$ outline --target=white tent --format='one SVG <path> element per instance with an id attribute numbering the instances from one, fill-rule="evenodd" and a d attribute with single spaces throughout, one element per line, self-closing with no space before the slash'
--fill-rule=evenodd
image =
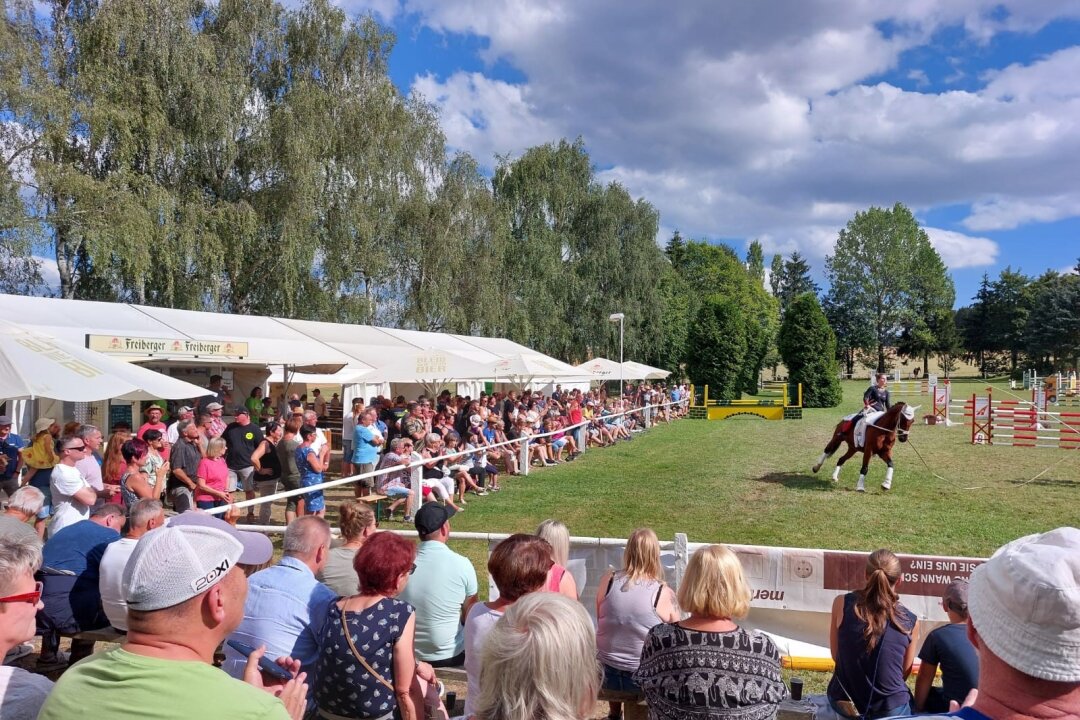
<path id="1" fill-rule="evenodd" d="M 431 395 L 451 381 L 466 380 L 483 380 L 491 377 L 491 367 L 452 352 L 430 349 L 416 349 L 411 351 L 398 353 L 391 364 L 377 370 L 365 381 L 372 382 L 403 383 L 421 383 Z"/>
<path id="2" fill-rule="evenodd" d="M 616 380 L 620 378 L 620 373 L 622 369 L 619 363 L 602 357 L 598 357 L 580 364 L 575 367 L 581 377 L 599 381 L 612 380 Z"/>
<path id="3" fill-rule="evenodd" d="M 509 357 L 497 361 L 494 365 L 494 375 L 496 379 L 505 379 L 518 387 L 524 387 L 539 379 L 546 382 L 580 377 L 580 371 L 565 363 L 537 354 L 517 353 Z"/>
<path id="4" fill-rule="evenodd" d="M 667 378 L 671 373 L 667 371 L 640 363 L 632 361 L 627 361 L 622 364 L 624 371 L 624 379 L 651 380 L 658 380 Z"/>
<path id="5" fill-rule="evenodd" d="M 187 399 L 212 394 L 207 389 L 122 361 L 41 333 L 28 330 L 8 321 L 0 321 L 0 398 L 17 399 L 49 398 L 73 402 L 89 402 L 110 399 L 141 400 L 162 398 L 169 399 Z"/>

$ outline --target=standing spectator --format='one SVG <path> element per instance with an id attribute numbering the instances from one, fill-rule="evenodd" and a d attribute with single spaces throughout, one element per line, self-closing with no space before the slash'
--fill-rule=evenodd
<path id="1" fill-rule="evenodd" d="M 198 427 L 191 419 L 179 422 L 179 439 L 172 449 L 170 463 L 170 471 L 166 489 L 174 510 L 179 514 L 195 508 L 194 493 L 197 487 L 198 467 L 202 458 L 199 442 L 200 437 Z"/>
<path id="2" fill-rule="evenodd" d="M 368 408 L 360 415 L 358 423 L 354 430 L 352 463 L 357 474 L 369 473 L 373 471 L 379 458 L 380 449 L 385 440 L 375 427 L 376 411 L 372 408 Z M 374 478 L 365 478 L 354 484 L 354 491 L 356 498 L 369 494 L 374 484 Z"/>
<path id="3" fill-rule="evenodd" d="M 284 430 L 280 424 L 272 421 L 264 429 L 264 436 L 262 441 L 251 455 L 251 459 L 254 469 L 254 481 L 260 498 L 265 498 L 276 493 L 278 482 L 281 477 L 282 470 L 276 447 L 284 435 Z M 270 522 L 272 506 L 271 502 L 264 502 L 259 505 L 258 517 L 260 525 L 266 525 Z"/>
<path id="4" fill-rule="evenodd" d="M 547 584 L 545 589 L 552 592 L 558 592 L 574 600 L 578 600 L 578 591 L 576 582 L 566 568 L 569 561 L 569 542 L 570 536 L 567 527 L 559 520 L 549 519 L 542 522 L 536 531 L 536 535 L 546 540 L 552 548 L 552 556 L 553 564 L 549 571 Z"/>
<path id="5" fill-rule="evenodd" d="M 967 636 L 968 604 L 968 579 L 954 579 L 947 588 L 942 600 L 942 606 L 949 619 L 949 623 L 934 630 L 927 637 L 919 653 L 920 669 L 917 676 L 914 695 L 916 712 L 944 713 L 949 711 L 950 700 L 962 704 L 969 692 L 978 685 L 979 662 L 976 650 Z M 933 684 L 939 666 L 942 674 L 942 686 L 936 688 Z"/>
<path id="6" fill-rule="evenodd" d="M 311 447 L 317 455 L 324 469 L 322 472 L 328 471 L 330 464 L 331 445 L 328 437 L 322 428 L 318 428 L 318 418 L 314 412 L 310 410 L 303 412 L 304 423 L 315 429 L 315 435 Z"/>
<path id="7" fill-rule="evenodd" d="M 134 550 L 138 540 L 148 532 L 163 525 L 165 520 L 163 504 L 157 499 L 143 499 L 136 502 L 130 509 L 127 526 L 127 532 L 118 540 L 109 544 L 106 548 L 99 564 L 99 589 L 103 611 L 112 627 L 121 631 L 127 632 L 127 607 L 124 597 L 122 579 L 127 562 Z"/>
<path id="8" fill-rule="evenodd" d="M 734 622 L 749 612 L 751 593 L 738 558 L 724 546 L 712 545 L 699 548 L 691 558 L 678 592 L 678 605 L 691 617 L 678 623 L 661 623 L 649 630 L 644 643 L 639 668 L 632 678 L 645 692 L 651 720 L 693 717 L 735 717 L 745 720 L 772 719 L 787 693 L 781 674 L 779 652 L 770 638 L 762 633 L 741 628 Z"/>
<path id="9" fill-rule="evenodd" d="M 980 669 L 977 695 L 972 706 L 963 709 L 956 715 L 923 717 L 958 717 L 964 720 L 1029 720 L 1037 718 L 1075 718 L 1080 716 L 1080 529 L 1065 527 L 1021 538 L 998 549 L 988 561 L 975 569 L 971 575 L 967 635 L 979 653 Z"/>
<path id="10" fill-rule="evenodd" d="M 351 411 L 343 413 L 342 420 L 342 476 L 347 477 L 354 474 L 352 460 L 354 449 L 354 438 L 355 430 L 359 416 L 364 412 L 363 398 L 357 397 L 352 400 Z"/>
<path id="11" fill-rule="evenodd" d="M 226 446 L 225 442 L 221 437 L 211 439 L 207 446 L 206 456 L 199 461 L 196 479 L 197 487 L 194 498 L 198 509 L 206 510 L 232 503 L 232 497 L 228 490 L 228 470 L 224 457 Z"/>
<path id="12" fill-rule="evenodd" d="M 321 457 L 314 447 L 317 436 L 316 428 L 309 425 L 305 425 L 300 428 L 301 443 L 294 453 L 296 465 L 301 477 L 301 486 L 306 487 L 312 487 L 323 483 L 323 473 L 326 468 Z M 304 495 L 305 508 L 304 513 L 322 516 L 325 514 L 325 500 L 323 491 L 319 488 Z"/>
<path id="13" fill-rule="evenodd" d="M 206 425 L 206 436 L 208 440 L 217 437 L 221 437 L 228 425 L 224 422 L 223 415 L 224 405 L 217 402 L 212 402 L 205 406 L 206 412 L 209 417 L 208 423 Z"/>
<path id="14" fill-rule="evenodd" d="M 121 448 L 121 453 L 126 465 L 126 469 L 120 480 L 120 486 L 123 505 L 128 508 L 132 507 L 139 499 L 155 498 L 155 490 L 149 476 L 144 470 L 150 450 L 148 445 L 145 441 L 138 438 L 133 438 L 124 442 Z"/>
<path id="15" fill-rule="evenodd" d="M 53 504 L 51 492 L 51 472 L 59 460 L 56 450 L 56 441 L 59 436 L 60 427 L 52 418 L 42 417 L 35 422 L 35 433 L 29 445 L 21 450 L 22 462 L 28 469 L 23 482 L 39 489 L 44 495 L 44 503 L 35 522 L 35 529 L 40 537 L 44 538 L 46 524 L 53 512 Z"/>
<path id="16" fill-rule="evenodd" d="M 411 439 L 417 452 L 424 452 L 430 429 L 424 417 L 423 406 L 419 403 L 414 402 L 407 405 L 407 415 L 400 420 L 402 433 Z"/>
<path id="17" fill-rule="evenodd" d="M 150 405 L 145 412 L 146 422 L 140 426 L 135 437 L 151 442 L 146 438 L 146 433 L 151 430 L 157 431 L 163 442 L 163 446 L 158 451 L 161 456 L 163 462 L 168 460 L 169 456 L 169 448 L 164 442 L 165 437 L 168 430 L 168 426 L 162 422 L 163 410 L 159 405 Z"/>
<path id="18" fill-rule="evenodd" d="M 93 652 L 94 641 L 72 640 L 70 657 L 59 651 L 60 635 L 108 627 L 109 621 L 102 611 L 99 584 L 99 565 L 107 546 L 120 539 L 119 530 L 124 522 L 123 508 L 113 504 L 106 504 L 95 510 L 90 519 L 77 522 L 52 535 L 43 550 L 43 567 L 41 572 L 43 609 L 38 613 L 38 632 L 42 637 L 41 653 L 37 665 L 38 672 L 56 670 Z"/>
<path id="19" fill-rule="evenodd" d="M 468 716 L 474 714 L 480 691 L 480 680 L 483 646 L 492 629 L 508 608 L 527 594 L 542 590 L 551 564 L 551 550 L 546 541 L 531 535 L 519 533 L 512 535 L 499 543 L 491 552 L 487 566 L 498 590 L 498 598 L 484 603 L 475 603 L 469 611 L 464 627 L 465 649 L 465 667 L 467 675 L 467 688 L 464 715 Z"/>
<path id="20" fill-rule="evenodd" d="M 169 463 L 165 457 L 167 450 L 164 437 L 161 431 L 154 429 L 147 429 L 142 438 L 149 448 L 140 468 L 145 475 L 153 497 L 162 497 L 170 469 Z"/>
<path id="21" fill-rule="evenodd" d="M 624 552 L 622 570 L 608 572 L 600 578 L 596 598 L 597 636 L 598 657 L 604 670 L 603 690 L 640 693 L 640 689 L 633 677 L 639 666 L 645 639 L 650 629 L 660 623 L 675 623 L 681 618 L 674 593 L 665 582 L 657 536 L 651 528 L 639 528 L 630 535 Z M 610 702 L 608 718 L 619 718 L 622 714 L 622 703 Z"/>
<path id="22" fill-rule="evenodd" d="M 106 485 L 103 480 L 102 470 L 103 458 L 100 452 L 103 439 L 101 431 L 93 425 L 81 425 L 77 436 L 86 444 L 86 453 L 77 461 L 75 466 L 86 483 L 96 491 L 95 507 L 110 500 L 119 489 L 118 485 Z"/>
<path id="23" fill-rule="evenodd" d="M 35 519 L 44 501 L 44 497 L 40 490 L 31 486 L 25 486 L 15 491 L 9 498 L 4 512 L 0 514 L 0 533 L 6 537 L 31 536 L 41 542 L 35 531 L 28 523 Z"/>
<path id="24" fill-rule="evenodd" d="M 301 418 L 293 416 L 288 418 L 283 427 L 283 436 L 274 448 L 281 468 L 281 482 L 284 489 L 288 491 L 299 489 L 301 485 L 301 477 L 297 462 L 296 450 L 301 446 L 301 440 L 298 435 L 301 427 Z M 286 498 L 285 520 L 288 526 L 297 516 L 303 502 L 303 495 L 293 495 Z"/>
<path id="25" fill-rule="evenodd" d="M 417 720 L 420 716 L 413 690 L 414 674 L 432 682 L 436 679 L 430 665 L 416 662 L 413 650 L 416 615 L 412 606 L 397 597 L 410 580 L 416 550 L 413 543 L 390 533 L 380 533 L 364 544 L 356 554 L 355 568 L 359 581 L 359 592 L 331 603 L 322 634 L 315 693 L 319 716 L 325 718 L 384 718 L 399 717 L 403 720 Z"/>
<path id="26" fill-rule="evenodd" d="M 333 393 L 329 405 L 330 407 L 336 409 L 341 408 L 342 404 L 338 393 Z"/>
<path id="27" fill-rule="evenodd" d="M 339 508 L 339 527 L 341 535 L 345 542 L 341 545 L 331 548 L 325 563 L 316 574 L 317 579 L 341 597 L 355 595 L 358 591 L 358 579 L 354 564 L 356 553 L 368 539 L 376 533 L 378 525 L 372 508 L 367 504 L 353 499 L 343 501 Z"/>
<path id="28" fill-rule="evenodd" d="M 234 493 L 242 489 L 246 500 L 252 500 L 257 496 L 254 481 L 254 466 L 251 458 L 252 454 L 263 440 L 263 433 L 257 425 L 251 422 L 250 410 L 243 406 L 235 408 L 235 420 L 227 426 L 222 436 L 227 445 L 226 460 L 228 471 L 228 492 Z M 249 506 L 246 519 L 249 524 L 255 523 L 254 508 Z"/>
<path id="29" fill-rule="evenodd" d="M 35 575 L 42 562 L 41 542 L 35 533 L 10 535 L 6 526 L 0 525 L 0 657 L 17 649 L 36 634 L 35 614 L 42 608 L 40 584 L 35 581 Z M 53 683 L 42 675 L 28 672 L 21 668 L 0 665 L 0 715 L 15 720 L 36 718 L 41 707 L 53 687 Z"/>
<path id="30" fill-rule="evenodd" d="M 84 480 L 75 464 L 87 454 L 87 447 L 84 441 L 76 436 L 56 441 L 56 453 L 59 459 L 51 472 L 51 494 L 54 513 L 49 532 L 54 535 L 67 526 L 87 518 L 97 499 L 97 492 Z"/>
<path id="31" fill-rule="evenodd" d="M 450 550 L 446 544 L 450 534 L 450 518 L 455 514 L 453 509 L 434 503 L 427 503 L 415 513 L 415 525 L 421 541 L 416 558 L 416 572 L 400 598 L 413 606 L 417 613 L 415 648 L 418 657 L 436 667 L 459 666 L 464 663 L 464 641 L 463 622 L 477 597 L 477 582 L 475 570 L 468 559 Z"/>
<path id="32" fill-rule="evenodd" d="M 317 417 L 321 419 L 326 417 L 327 406 L 326 401 L 322 396 L 320 389 L 317 388 L 313 390 L 312 408 Z"/>
<path id="33" fill-rule="evenodd" d="M 182 406 L 177 411 L 177 419 L 168 426 L 165 435 L 166 440 L 170 447 L 170 460 L 171 458 L 171 451 L 174 446 L 177 445 L 180 439 L 180 423 L 187 421 L 191 421 L 195 419 L 194 410 L 191 406 Z"/>
<path id="34" fill-rule="evenodd" d="M 185 720 L 191 718 L 257 718 L 261 720 L 300 720 L 304 713 L 307 688 L 303 672 L 281 687 L 266 688 L 256 665 L 264 653 L 259 649 L 252 655 L 244 682 L 238 682 L 212 666 L 216 649 L 240 622 L 248 584 L 241 566 L 265 563 L 272 556 L 272 546 L 265 536 L 237 531 L 226 523 L 203 515 L 199 525 L 180 524 L 177 517 L 170 525 L 150 532 L 139 541 L 124 572 L 129 631 L 126 642 L 66 671 L 43 706 L 39 720 L 66 720 L 88 714 L 112 720 L 134 720 L 152 714 L 161 720 Z M 277 664 L 294 673 L 300 664 L 289 658 L 279 658 Z"/>
<path id="35" fill-rule="evenodd" d="M 215 374 L 210 377 L 207 389 L 211 391 L 212 394 L 202 396 L 197 403 L 197 410 L 201 413 L 208 413 L 211 409 L 211 405 L 217 404 L 220 411 L 225 401 L 225 392 L 222 386 L 223 379 L 221 375 Z"/>
<path id="36" fill-rule="evenodd" d="M 102 479 L 104 484 L 114 486 L 118 489 L 106 500 L 111 503 L 123 503 L 120 491 L 120 481 L 127 468 L 127 464 L 122 455 L 122 448 L 124 444 L 130 437 L 130 432 L 120 430 L 113 433 L 106 444 L 102 468 Z"/>
<path id="37" fill-rule="evenodd" d="M 870 719 L 910 715 L 912 696 L 905 681 L 913 666 L 918 624 L 916 616 L 901 603 L 897 591 L 901 578 L 901 565 L 896 555 L 886 549 L 878 549 L 870 555 L 866 567 L 866 584 L 861 590 L 840 595 L 833 601 L 830 628 L 830 648 L 836 666 L 826 694 L 835 712 L 850 717 L 863 714 Z"/>
<path id="38" fill-rule="evenodd" d="M 19 478 L 22 462 L 20 450 L 25 446 L 25 441 L 17 434 L 12 432 L 12 421 L 9 415 L 0 415 L 0 488 L 10 499 L 19 487 Z"/>
<path id="39" fill-rule="evenodd" d="M 591 622 L 583 607 L 578 603 L 553 593 L 531 593 L 516 602 L 493 627 L 482 650 L 478 697 L 475 703 L 475 720 L 583 720 L 592 716 L 600 683 L 595 640 Z"/>
<path id="40" fill-rule="evenodd" d="M 228 638 L 255 647 L 265 644 L 268 657 L 289 656 L 300 662 L 302 671 L 314 678 L 314 666 L 319 654 L 319 640 L 329 607 L 338 596 L 315 578 L 324 565 L 330 545 L 330 526 L 320 517 L 308 516 L 297 519 L 287 527 L 283 541 L 283 558 L 275 565 L 249 576 L 243 620 Z M 248 659 L 226 643 L 224 647 L 225 657 L 222 669 L 234 678 L 243 679 Z M 309 708 L 313 708 L 313 687 L 309 691 Z"/>
<path id="41" fill-rule="evenodd" d="M 249 396 L 245 402 L 245 407 L 249 410 L 249 415 L 257 421 L 260 417 L 262 411 L 263 401 L 263 392 L 261 387 L 255 385 L 250 392 Z"/>

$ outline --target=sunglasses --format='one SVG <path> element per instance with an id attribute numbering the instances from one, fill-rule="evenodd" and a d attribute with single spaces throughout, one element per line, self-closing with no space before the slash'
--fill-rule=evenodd
<path id="1" fill-rule="evenodd" d="M 78 446 L 72 446 L 64 448 L 65 450 L 74 451 L 86 451 L 86 444 Z"/>
<path id="2" fill-rule="evenodd" d="M 43 582 L 36 582 L 34 591 L 32 592 L 0 598 L 0 603 L 27 603 L 35 605 L 40 601 L 43 588 Z"/>

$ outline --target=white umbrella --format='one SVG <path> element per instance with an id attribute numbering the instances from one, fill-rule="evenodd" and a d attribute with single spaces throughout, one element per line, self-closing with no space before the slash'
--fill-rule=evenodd
<path id="1" fill-rule="evenodd" d="M 620 372 L 621 368 L 619 363 L 602 357 L 598 357 L 580 364 L 575 367 L 581 377 L 596 380 L 603 380 L 620 377 Z"/>
<path id="2" fill-rule="evenodd" d="M 671 373 L 668 371 L 632 361 L 627 361 L 623 363 L 624 371 L 624 377 L 630 379 L 658 380 L 667 378 Z"/>
<path id="3" fill-rule="evenodd" d="M 48 398 L 72 402 L 88 402 L 112 399 L 135 400 L 164 399 L 185 399 L 209 395 L 212 391 L 100 353 L 59 340 L 48 335 L 27 330 L 14 323 L 0 320 L 0 399 Z"/>

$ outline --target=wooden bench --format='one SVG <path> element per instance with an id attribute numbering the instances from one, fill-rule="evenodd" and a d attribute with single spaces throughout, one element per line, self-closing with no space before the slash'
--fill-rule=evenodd
<path id="1" fill-rule="evenodd" d="M 623 704 L 623 720 L 648 720 L 648 709 L 643 694 L 637 692 L 615 691 L 601 689 L 597 700 L 604 702 L 618 702 Z"/>
<path id="2" fill-rule="evenodd" d="M 356 498 L 360 501 L 374 506 L 374 510 L 377 521 L 378 520 L 382 519 L 382 514 L 383 504 L 390 499 L 386 495 L 372 494 Z"/>

